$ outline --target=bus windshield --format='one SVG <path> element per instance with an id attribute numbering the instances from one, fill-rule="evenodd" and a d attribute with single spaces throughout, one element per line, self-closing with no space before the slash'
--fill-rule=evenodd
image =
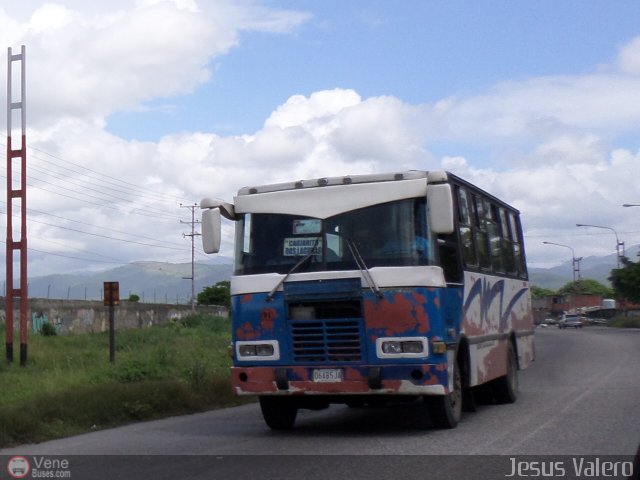
<path id="1" fill-rule="evenodd" d="M 236 226 L 236 246 L 235 275 L 269 273 L 287 274 L 303 257 L 308 257 L 295 271 L 349 270 L 358 269 L 351 250 L 355 248 L 368 268 L 380 266 L 409 266 L 434 264 L 434 249 L 427 225 L 426 199 L 408 199 L 375 205 L 344 213 L 325 219 L 295 215 L 275 214 L 244 214 Z"/>

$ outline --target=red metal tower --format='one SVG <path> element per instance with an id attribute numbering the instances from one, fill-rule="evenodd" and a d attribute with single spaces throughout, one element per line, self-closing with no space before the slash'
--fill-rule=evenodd
<path id="1" fill-rule="evenodd" d="M 20 54 L 13 55 L 10 46 L 8 50 L 7 115 L 7 209 L 6 270 L 6 357 L 9 362 L 13 362 L 14 304 L 14 299 L 19 297 L 20 323 L 20 363 L 24 366 L 27 361 L 28 317 L 27 249 L 26 200 L 26 113 L 25 76 L 25 48 L 23 44 Z M 21 120 L 21 135 L 19 148 L 14 148 L 12 140 L 12 118 L 14 110 L 19 112 Z M 13 77 L 12 62 L 20 62 L 20 88 L 19 101 L 14 102 L 12 89 Z M 18 288 L 14 288 L 14 265 L 17 252 L 20 275 Z M 20 221 L 19 229 L 14 230 L 13 219 L 14 206 L 19 211 Z M 19 159 L 20 170 L 14 175 L 15 168 L 14 159 Z"/>

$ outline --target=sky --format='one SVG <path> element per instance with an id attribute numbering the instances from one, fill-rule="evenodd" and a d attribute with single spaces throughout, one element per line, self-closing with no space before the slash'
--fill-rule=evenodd
<path id="1" fill-rule="evenodd" d="M 640 208 L 622 208 L 623 203 L 640 204 L 640 3 L 635 0 L 444 1 L 326 0 L 51 0 L 0 1 L 0 44 L 18 53 L 22 44 L 26 48 L 28 276 L 107 269 L 134 261 L 187 262 L 191 261 L 191 206 L 208 196 L 230 201 L 242 186 L 328 176 L 408 170 L 449 170 L 505 200 L 521 210 L 529 266 L 548 267 L 582 257 L 615 253 L 617 236 L 627 247 L 640 243 Z M 222 256 L 232 257 L 232 224 L 224 223 Z M 196 262 L 214 263 L 220 259 L 204 254 L 196 236 Z M 7 63 L 3 68 L 0 101 L 6 106 Z M 6 193 L 0 202 L 2 228 L 6 231 Z M 21 136 L 14 113 L 12 138 Z M 575 227 L 578 222 L 609 228 Z M 1 115 L 0 128 L 6 132 L 6 116 Z M 20 78 L 11 78 L 15 95 Z M 6 159 L 5 139 L 0 150 Z M 1 180 L 6 190 L 6 169 Z"/>

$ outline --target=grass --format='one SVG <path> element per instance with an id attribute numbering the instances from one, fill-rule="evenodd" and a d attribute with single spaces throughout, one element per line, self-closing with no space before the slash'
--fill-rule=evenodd
<path id="1" fill-rule="evenodd" d="M 640 328 L 640 317 L 614 317 L 607 322 L 607 326 L 611 327 L 622 328 Z"/>
<path id="2" fill-rule="evenodd" d="M 116 332 L 115 364 L 110 364 L 108 334 L 73 334 L 57 336 L 44 336 L 30 332 L 27 366 L 21 367 L 17 358 L 12 365 L 0 360 L 0 447 L 37 442 L 133 422 L 241 404 L 231 391 L 228 369 L 231 364 L 226 352 L 230 341 L 230 320 L 211 316 L 200 315 L 185 318 L 177 324 Z M 4 329 L 0 328 L 0 336 L 5 339 Z M 14 346 L 14 354 L 20 350 Z"/>

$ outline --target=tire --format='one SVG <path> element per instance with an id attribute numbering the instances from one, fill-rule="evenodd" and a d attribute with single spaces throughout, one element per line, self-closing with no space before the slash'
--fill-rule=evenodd
<path id="1" fill-rule="evenodd" d="M 440 396 L 425 396 L 424 400 L 427 406 L 429 416 L 434 427 L 441 429 L 448 429 L 455 428 L 461 419 L 462 411 L 462 381 L 458 361 L 454 363 L 454 372 L 453 391 L 446 395 Z"/>
<path id="2" fill-rule="evenodd" d="M 266 424 L 273 430 L 288 430 L 294 427 L 298 409 L 293 400 L 287 397 L 269 396 L 260 396 L 259 400 L 262 414 Z"/>
<path id="3" fill-rule="evenodd" d="M 346 405 L 350 408 L 357 409 L 364 408 L 366 404 L 365 400 L 360 398 L 354 398 L 346 401 L 345 402 Z"/>
<path id="4" fill-rule="evenodd" d="M 476 412 L 477 408 L 476 401 L 473 389 L 469 385 L 471 375 L 469 371 L 470 367 L 468 359 L 460 358 L 458 364 L 460 368 L 462 387 L 462 412 Z"/>
<path id="5" fill-rule="evenodd" d="M 492 386 L 495 398 L 497 402 L 502 404 L 513 403 L 516 401 L 518 394 L 518 373 L 517 360 L 514 347 L 511 341 L 509 340 L 507 350 L 507 374 L 493 381 Z"/>
<path id="6" fill-rule="evenodd" d="M 494 394 L 493 390 L 489 384 L 484 384 L 473 387 L 473 391 L 475 402 L 479 405 L 490 405 L 494 403 Z"/>

